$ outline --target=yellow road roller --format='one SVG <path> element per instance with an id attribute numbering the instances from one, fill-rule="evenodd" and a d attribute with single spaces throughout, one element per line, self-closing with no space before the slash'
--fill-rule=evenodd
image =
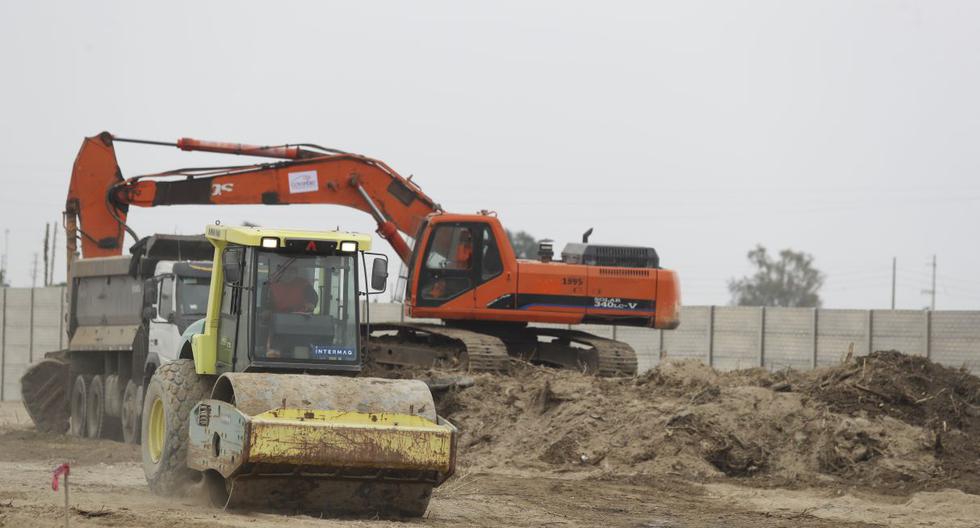
<path id="1" fill-rule="evenodd" d="M 158 368 L 146 389 L 141 433 L 143 466 L 150 489 L 159 494 L 176 494 L 199 482 L 216 506 L 265 509 L 313 514 L 415 517 L 425 514 L 433 489 L 452 475 L 456 461 L 457 429 L 437 415 L 431 392 L 422 381 L 361 377 L 361 299 L 384 290 L 387 279 L 387 258 L 370 252 L 371 236 L 344 232 L 317 232 L 209 225 L 205 235 L 215 248 L 206 318 L 191 325 L 181 337 L 179 359 Z"/>

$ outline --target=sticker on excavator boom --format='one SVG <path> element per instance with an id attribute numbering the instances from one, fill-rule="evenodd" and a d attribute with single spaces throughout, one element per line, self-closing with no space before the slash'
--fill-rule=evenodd
<path id="1" fill-rule="evenodd" d="M 319 189 L 317 171 L 310 171 L 292 172 L 288 174 L 289 192 L 292 194 L 315 192 Z"/>

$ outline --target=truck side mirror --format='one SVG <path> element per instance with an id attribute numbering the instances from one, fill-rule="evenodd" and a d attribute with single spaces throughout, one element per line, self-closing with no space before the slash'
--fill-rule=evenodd
<path id="1" fill-rule="evenodd" d="M 158 284 L 155 279 L 146 279 L 143 284 L 143 306 L 151 306 L 156 304 L 158 292 L 157 288 Z"/>
<path id="2" fill-rule="evenodd" d="M 372 263 L 371 284 L 371 289 L 375 291 L 372 293 L 381 293 L 386 290 L 388 275 L 387 267 L 388 263 L 386 258 L 375 258 Z"/>

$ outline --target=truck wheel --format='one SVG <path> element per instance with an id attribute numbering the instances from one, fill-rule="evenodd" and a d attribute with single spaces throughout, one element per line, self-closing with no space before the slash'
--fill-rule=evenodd
<path id="1" fill-rule="evenodd" d="M 99 375 L 95 375 L 91 379 L 88 389 L 86 404 L 86 436 L 90 438 L 105 438 L 109 437 L 110 430 L 109 417 L 106 411 L 106 397 L 105 382 L 103 376 Z"/>
<path id="2" fill-rule="evenodd" d="M 144 472 L 150 488 L 154 493 L 165 495 L 176 495 L 190 483 L 200 480 L 201 474 L 187 467 L 188 428 L 190 411 L 196 403 L 209 397 L 215 376 L 203 376 L 196 373 L 193 360 L 179 359 L 158 368 L 147 387 L 143 405 L 141 431 L 141 449 Z"/>
<path id="3" fill-rule="evenodd" d="M 124 442 L 137 445 L 140 441 L 141 429 L 141 418 L 143 403 L 143 389 L 141 385 L 137 385 L 133 380 L 128 381 L 124 393 L 121 415 Z"/>
<path id="4" fill-rule="evenodd" d="M 70 396 L 70 434 L 74 436 L 82 437 L 86 436 L 87 424 L 86 414 L 88 389 L 91 377 L 82 375 L 77 375 L 73 384 Z"/>

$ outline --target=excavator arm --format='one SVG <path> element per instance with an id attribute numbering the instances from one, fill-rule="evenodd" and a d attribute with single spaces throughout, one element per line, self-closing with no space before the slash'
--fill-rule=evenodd
<path id="1" fill-rule="evenodd" d="M 65 211 L 65 225 L 68 232 L 69 263 L 77 254 L 76 240 L 81 239 L 83 257 L 120 256 L 125 234 L 136 235 L 126 222 L 129 206 L 148 207 L 191 204 L 229 205 L 244 204 L 333 204 L 351 207 L 371 214 L 377 223 L 379 235 L 388 241 L 403 261 L 409 262 L 411 249 L 399 233 L 414 237 L 424 218 L 442 209 L 412 181 L 403 177 L 379 160 L 313 145 L 261 146 L 211 142 L 183 138 L 174 143 L 124 139 L 104 133 L 85 139 L 74 164 Z M 124 178 L 118 166 L 114 149 L 116 142 L 131 142 L 176 147 L 186 151 L 201 151 L 275 158 L 280 161 L 259 164 L 183 169 Z"/>

